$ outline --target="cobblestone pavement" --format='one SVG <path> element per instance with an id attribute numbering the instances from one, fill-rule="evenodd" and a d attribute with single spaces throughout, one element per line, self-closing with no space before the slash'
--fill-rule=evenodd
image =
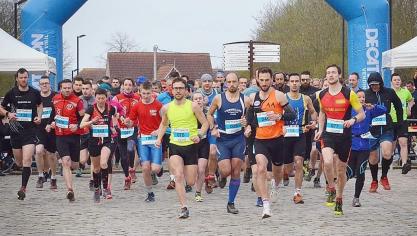
<path id="1" fill-rule="evenodd" d="M 43 189 L 35 189 L 36 176 L 31 176 L 26 199 L 22 201 L 17 200 L 16 194 L 21 181 L 21 176 L 12 176 L 0 177 L 1 200 L 0 215 L 0 235 L 137 235 L 218 235 L 376 235 L 417 235 L 417 171 L 413 170 L 406 176 L 401 175 L 400 170 L 394 170 L 389 173 L 392 190 L 387 192 L 380 187 L 378 193 L 374 194 L 367 193 L 370 183 L 368 171 L 364 191 L 361 197 L 362 208 L 353 208 L 351 204 L 355 181 L 348 181 L 344 197 L 344 216 L 335 217 L 333 211 L 324 205 L 324 189 L 314 189 L 311 182 L 304 182 L 303 194 L 305 199 L 305 205 L 296 205 L 292 202 L 293 186 L 293 178 L 289 186 L 280 188 L 278 199 L 272 204 L 273 217 L 264 220 L 260 219 L 262 209 L 255 207 L 256 196 L 250 189 L 250 184 L 242 184 L 237 198 L 236 205 L 240 212 L 237 216 L 226 213 L 227 189 L 217 189 L 210 195 L 203 193 L 204 202 L 198 203 L 194 201 L 194 193 L 187 193 L 191 217 L 185 220 L 177 219 L 179 207 L 175 191 L 165 189 L 168 182 L 167 173 L 159 180 L 159 184 L 154 187 L 157 201 L 153 203 L 144 203 L 145 194 L 141 179 L 130 191 L 122 191 L 123 175 L 115 174 L 113 181 L 113 200 L 104 200 L 99 204 L 93 203 L 92 194 L 88 189 L 88 177 L 74 178 L 76 199 L 75 203 L 69 203 L 65 198 L 66 191 L 63 187 L 62 177 L 58 176 L 58 191 L 52 192 L 49 188 L 49 182 L 45 184 Z"/>

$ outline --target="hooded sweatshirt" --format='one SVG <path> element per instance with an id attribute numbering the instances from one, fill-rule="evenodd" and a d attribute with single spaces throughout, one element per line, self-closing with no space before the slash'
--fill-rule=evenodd
<path id="1" fill-rule="evenodd" d="M 389 113 L 391 109 L 391 103 L 394 107 L 398 118 L 398 122 L 401 122 L 403 119 L 403 110 L 401 101 L 399 97 L 398 97 L 393 89 L 384 87 L 384 83 L 380 73 L 374 72 L 369 75 L 367 82 L 369 84 L 374 81 L 378 82 L 380 85 L 380 90 L 377 92 L 373 92 L 371 88 L 367 89 L 365 92 L 365 102 L 375 105 L 381 105 L 385 106 L 385 107 L 388 112 L 386 112 L 386 125 L 382 126 L 372 126 L 370 130 L 372 135 L 375 137 L 381 136 L 384 133 L 388 131 L 393 129 L 393 124 L 392 119 Z"/>

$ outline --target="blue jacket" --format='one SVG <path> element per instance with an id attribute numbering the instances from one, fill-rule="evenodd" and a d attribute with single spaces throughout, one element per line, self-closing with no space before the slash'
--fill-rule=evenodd
<path id="1" fill-rule="evenodd" d="M 365 114 L 365 118 L 363 121 L 356 123 L 352 126 L 352 147 L 351 149 L 355 151 L 366 151 L 370 150 L 370 148 L 369 139 L 364 139 L 359 136 L 366 133 L 370 130 L 372 119 L 378 116 L 385 114 L 387 110 L 385 106 L 383 105 L 375 105 L 373 109 L 369 110 L 364 107 Z M 352 117 L 356 115 L 356 111 L 352 109 Z"/>

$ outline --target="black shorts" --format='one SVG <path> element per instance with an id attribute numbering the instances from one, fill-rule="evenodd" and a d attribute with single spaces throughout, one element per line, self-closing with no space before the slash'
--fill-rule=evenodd
<path id="1" fill-rule="evenodd" d="M 402 137 L 407 137 L 408 139 L 408 125 L 407 121 L 401 121 L 403 122 L 394 123 L 393 126 L 394 136 L 394 140 L 397 140 L 397 138 Z"/>
<path id="2" fill-rule="evenodd" d="M 55 153 L 56 151 L 56 137 L 54 131 L 52 131 L 48 133 L 45 129 L 41 128 L 37 128 L 39 129 L 36 129 L 36 134 L 38 141 L 36 144 L 37 145 L 43 145 L 45 149 L 46 150 L 51 153 Z"/>
<path id="3" fill-rule="evenodd" d="M 271 161 L 273 165 L 277 166 L 281 166 L 283 164 L 284 160 L 284 152 L 283 143 L 284 139 L 282 136 L 277 138 L 271 139 L 255 139 L 254 144 L 254 149 L 255 155 L 260 154 L 261 154 L 267 157 L 268 161 Z"/>
<path id="4" fill-rule="evenodd" d="M 353 139 L 349 136 L 343 136 L 337 135 L 337 136 L 326 133 L 324 133 L 322 137 L 321 142 L 322 149 L 327 147 L 333 149 L 335 154 L 338 154 L 339 158 L 341 161 L 346 163 L 350 156 L 352 140 Z"/>
<path id="5" fill-rule="evenodd" d="M 165 133 L 162 139 L 162 152 L 167 152 L 169 147 L 170 135 L 170 134 Z"/>
<path id="6" fill-rule="evenodd" d="M 32 144 L 35 145 L 38 141 L 36 135 L 36 131 L 33 127 L 33 129 L 29 129 L 21 131 L 19 134 L 13 133 L 10 135 L 10 139 L 11 145 L 13 149 L 21 149 L 22 147 L 23 146 Z"/>
<path id="7" fill-rule="evenodd" d="M 116 143 L 114 139 L 112 138 L 105 138 L 103 142 L 99 141 L 99 139 L 97 138 L 90 138 L 88 142 L 88 151 L 91 157 L 95 157 L 100 156 L 101 152 L 101 149 L 104 147 L 108 147 L 111 152 L 111 154 L 113 154 L 116 147 Z"/>
<path id="8" fill-rule="evenodd" d="M 65 136 L 57 136 L 56 139 L 56 145 L 58 153 L 61 158 L 65 156 L 70 156 L 71 160 L 74 162 L 79 162 L 80 156 L 80 136 L 78 135 L 69 135 Z"/>
<path id="9" fill-rule="evenodd" d="M 80 150 L 83 150 L 88 148 L 89 141 L 90 135 L 91 134 L 83 134 L 85 135 L 81 135 L 80 138 Z"/>
<path id="10" fill-rule="evenodd" d="M 180 146 L 170 143 L 169 142 L 170 156 L 176 155 L 180 156 L 183 159 L 184 165 L 197 165 L 198 161 L 197 152 L 197 146 L 196 144 L 192 144 L 187 146 Z"/>
<path id="11" fill-rule="evenodd" d="M 306 153 L 306 137 L 304 133 L 297 137 L 290 137 L 284 138 L 284 164 L 290 164 L 294 162 L 294 157 L 296 156 L 300 156 L 304 158 L 304 157 Z M 311 143 L 310 141 L 310 145 L 311 147 Z"/>
<path id="12" fill-rule="evenodd" d="M 207 138 L 203 138 L 197 145 L 197 148 L 198 158 L 203 158 L 208 160 L 209 156 L 210 149 L 210 145 Z"/>

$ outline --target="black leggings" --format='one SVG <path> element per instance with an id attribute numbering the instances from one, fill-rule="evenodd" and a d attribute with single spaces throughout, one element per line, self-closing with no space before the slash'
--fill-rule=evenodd
<path id="1" fill-rule="evenodd" d="M 356 177 L 355 189 L 355 193 L 354 197 L 358 199 L 360 195 L 364 185 L 365 177 L 365 173 L 367 166 L 370 151 L 356 151 L 352 150 L 351 153 L 350 157 L 348 161 L 347 174 L 348 179 L 352 179 L 350 178 Z"/>
<path id="2" fill-rule="evenodd" d="M 134 166 L 134 160 L 135 156 L 134 149 L 134 144 L 132 144 L 132 140 L 123 139 L 119 139 L 118 144 L 118 150 L 120 154 L 121 165 L 123 169 L 126 178 L 127 177 L 129 176 L 129 167 L 133 168 Z M 128 142 L 130 142 L 129 146 L 128 143 Z"/>

